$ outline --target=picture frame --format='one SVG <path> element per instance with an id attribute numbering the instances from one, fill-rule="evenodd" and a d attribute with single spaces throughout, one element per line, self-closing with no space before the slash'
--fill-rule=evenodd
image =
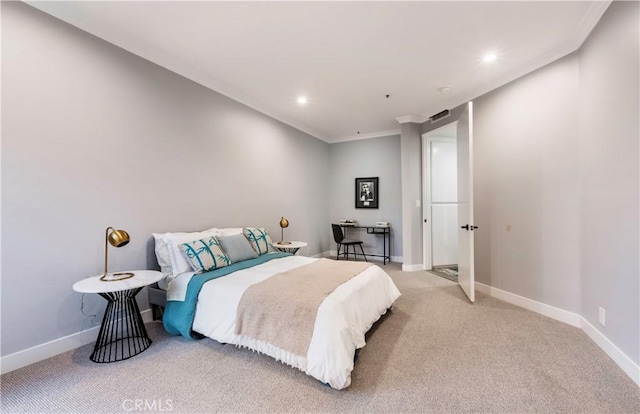
<path id="1" fill-rule="evenodd" d="M 362 178 L 355 178 L 355 208 L 370 208 L 375 209 L 379 208 L 379 177 L 364 177 Z"/>

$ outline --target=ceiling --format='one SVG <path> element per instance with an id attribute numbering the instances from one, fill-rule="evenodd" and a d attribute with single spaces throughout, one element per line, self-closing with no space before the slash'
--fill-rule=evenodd
<path id="1" fill-rule="evenodd" d="M 399 133 L 398 118 L 419 122 L 440 111 L 459 105 L 576 50 L 582 43 L 609 5 L 610 1 L 477 2 L 170 2 L 166 1 L 68 2 L 30 2 L 31 5 L 94 35 L 328 142 L 337 142 Z M 495 52 L 496 60 L 485 64 L 482 56 Z M 306 96 L 309 102 L 304 106 L 297 103 L 298 96 Z M 450 87 L 448 94 L 440 92 L 441 87 Z"/>

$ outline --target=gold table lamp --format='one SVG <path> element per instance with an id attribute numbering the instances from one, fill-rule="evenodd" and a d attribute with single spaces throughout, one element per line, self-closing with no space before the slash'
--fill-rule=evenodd
<path id="1" fill-rule="evenodd" d="M 107 227 L 105 234 L 105 251 L 104 272 L 100 279 L 102 281 L 115 281 L 127 279 L 132 277 L 135 275 L 130 272 L 115 273 L 110 275 L 108 273 L 108 243 L 117 248 L 124 246 L 130 242 L 130 236 L 125 230 L 117 230 L 112 227 Z M 111 233 L 108 231 L 111 230 Z"/>
<path id="2" fill-rule="evenodd" d="M 288 241 L 284 241 L 284 228 L 288 227 L 289 225 L 289 223 L 287 219 L 283 217 L 282 217 L 279 223 L 279 224 L 281 228 L 281 240 L 279 243 L 279 244 L 284 245 L 290 244 L 292 243 Z"/>

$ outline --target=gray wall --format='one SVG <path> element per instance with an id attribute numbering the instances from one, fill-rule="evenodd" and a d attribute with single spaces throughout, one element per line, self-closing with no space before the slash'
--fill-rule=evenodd
<path id="1" fill-rule="evenodd" d="M 581 288 L 581 313 L 591 324 L 601 331 L 636 363 L 640 362 L 640 281 L 639 254 L 640 250 L 639 159 L 639 113 L 640 40 L 639 25 L 640 14 L 638 2 L 613 2 L 588 40 L 580 51 L 580 141 L 579 152 L 581 189 L 579 223 L 581 229 L 579 241 L 582 279 Z M 606 327 L 598 325 L 598 306 L 606 310 Z"/>
<path id="2" fill-rule="evenodd" d="M 586 42 L 578 51 L 474 100 L 474 172 L 475 220 L 480 229 L 475 234 L 476 281 L 582 315 L 636 363 L 640 361 L 639 236 L 639 174 L 639 19 L 638 2 L 613 2 Z M 404 252 L 413 264 L 421 262 L 422 240 L 415 237 L 417 211 L 413 210 L 419 153 L 415 124 L 402 124 Z M 598 324 L 598 306 L 607 311 L 606 328 Z M 420 133 L 426 132 L 434 127 L 428 122 L 421 125 Z"/>
<path id="3" fill-rule="evenodd" d="M 575 155 L 580 144 L 577 129 L 578 59 L 574 54 L 546 66 L 520 79 L 479 98 L 474 101 L 474 209 L 476 225 L 481 228 L 475 234 L 476 281 L 576 313 L 580 311 L 580 255 L 579 186 L 578 161 Z"/>
<path id="4" fill-rule="evenodd" d="M 403 237 L 403 249 L 404 255 L 403 270 L 417 270 L 413 267 L 421 264 L 423 260 L 423 246 L 422 231 L 423 225 L 421 201 L 422 197 L 422 165 L 420 124 L 414 123 L 402 123 L 401 128 L 401 155 L 402 203 Z M 415 204 L 420 200 L 420 205 Z"/>
<path id="5" fill-rule="evenodd" d="M 290 218 L 287 238 L 309 242 L 308 255 L 329 250 L 328 179 L 329 145 L 70 26 L 19 2 L 2 2 L 2 340 L 2 356 L 92 327 L 89 320 L 80 313 L 80 295 L 70 289 L 74 282 L 102 272 L 104 230 L 108 225 L 128 230 L 132 238 L 130 245 L 110 251 L 110 270 L 143 269 L 156 267 L 151 233 L 202 229 L 213 226 L 264 226 L 278 235 L 280 215 Z M 101 312 L 105 301 L 96 295 L 86 295 L 87 313 Z"/>
<path id="6" fill-rule="evenodd" d="M 479 281 L 529 298 L 580 314 L 637 363 L 640 359 L 639 240 L 639 106 L 638 99 L 639 47 L 638 2 L 614 2 L 579 51 L 476 100 L 475 180 L 476 220 L 480 227 L 490 230 L 476 233 L 476 276 Z M 598 307 L 607 310 L 606 328 L 598 323 Z M 511 233 L 506 231 L 506 224 L 512 225 Z"/>
<path id="7" fill-rule="evenodd" d="M 637 363 L 639 359 L 640 330 L 639 277 L 639 146 L 638 93 L 639 87 L 638 2 L 614 2 L 583 46 L 577 52 L 475 100 L 475 218 L 481 230 L 476 233 L 476 277 L 478 281 L 541 302 L 580 314 Z M 607 310 L 606 328 L 598 324 L 598 306 Z"/>
<path id="8" fill-rule="evenodd" d="M 403 257 L 402 241 L 401 183 L 400 168 L 400 136 L 393 136 L 332 144 L 330 148 L 329 201 L 331 222 L 335 223 L 342 219 L 354 219 L 363 224 L 373 224 L 377 221 L 388 221 L 391 226 L 391 255 L 397 258 Z M 355 209 L 355 177 L 379 177 L 380 192 L 379 209 Z M 348 237 L 353 238 L 358 238 L 364 242 L 366 251 L 378 254 L 383 253 L 382 237 L 367 235 L 365 230 L 348 230 Z M 331 242 L 331 249 L 336 250 L 335 243 Z M 328 224 L 326 231 L 330 231 Z"/>

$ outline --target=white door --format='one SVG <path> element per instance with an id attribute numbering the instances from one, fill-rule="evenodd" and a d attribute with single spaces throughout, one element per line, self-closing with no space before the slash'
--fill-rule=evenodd
<path id="1" fill-rule="evenodd" d="M 459 120 L 457 127 L 457 163 L 458 221 L 458 283 L 471 302 L 475 300 L 474 277 L 474 230 L 478 227 L 474 227 L 473 212 L 473 112 L 473 103 L 469 102 Z"/>

